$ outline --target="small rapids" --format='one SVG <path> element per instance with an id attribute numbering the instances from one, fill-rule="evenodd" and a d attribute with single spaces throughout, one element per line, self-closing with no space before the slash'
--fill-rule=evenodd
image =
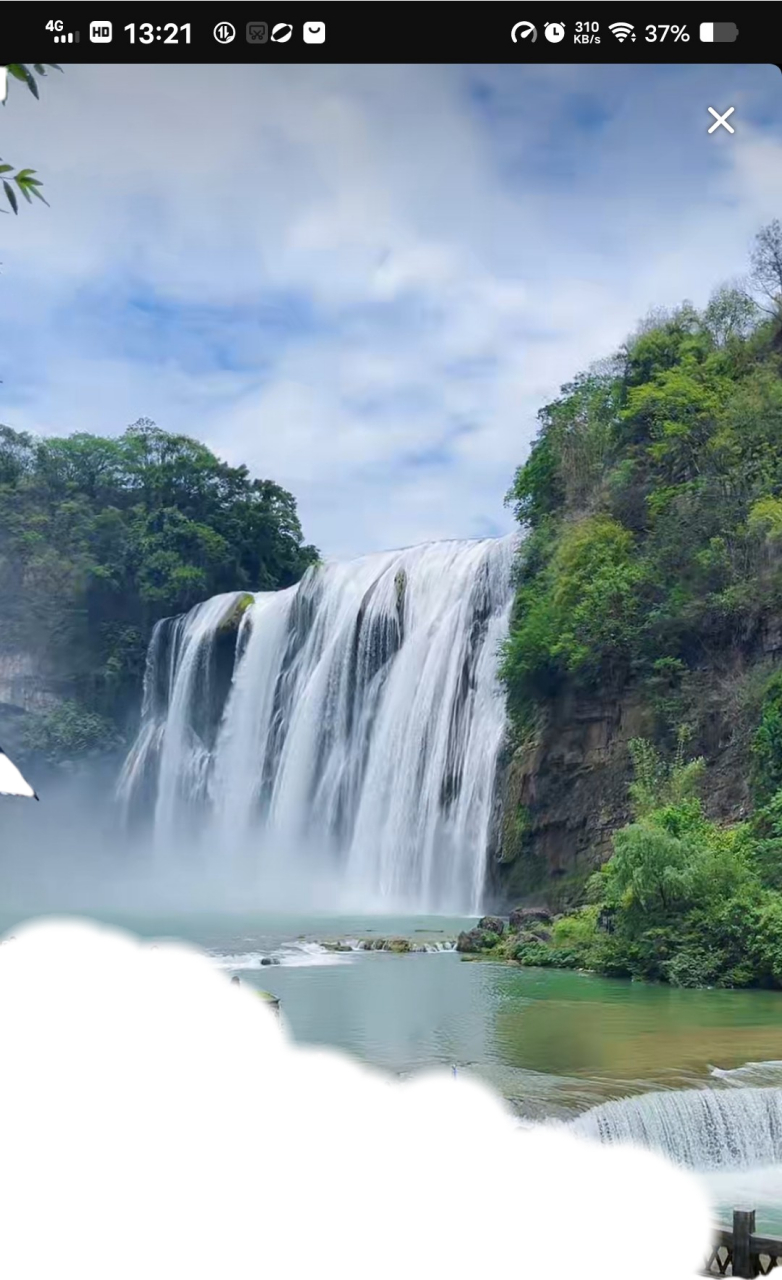
<path id="1" fill-rule="evenodd" d="M 607 1143 L 632 1143 L 658 1151 L 680 1165 L 699 1171 L 707 1171 L 767 1168 L 782 1163 L 782 1088 L 737 1087 L 677 1090 L 650 1093 L 603 1103 L 582 1114 L 569 1126 L 578 1134 Z"/>

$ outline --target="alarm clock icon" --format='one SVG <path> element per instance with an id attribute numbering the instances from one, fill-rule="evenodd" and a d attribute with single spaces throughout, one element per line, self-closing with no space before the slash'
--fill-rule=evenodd
<path id="1" fill-rule="evenodd" d="M 565 37 L 565 29 L 564 24 L 553 22 L 545 24 L 544 31 L 547 40 L 553 43 L 558 43 Z"/>

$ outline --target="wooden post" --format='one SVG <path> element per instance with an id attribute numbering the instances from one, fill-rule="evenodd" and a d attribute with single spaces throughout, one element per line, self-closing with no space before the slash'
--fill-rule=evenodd
<path id="1" fill-rule="evenodd" d="M 736 1277 L 753 1278 L 755 1274 L 755 1260 L 752 1255 L 752 1236 L 755 1231 L 755 1210 L 733 1210 L 733 1233 L 732 1274 Z"/>

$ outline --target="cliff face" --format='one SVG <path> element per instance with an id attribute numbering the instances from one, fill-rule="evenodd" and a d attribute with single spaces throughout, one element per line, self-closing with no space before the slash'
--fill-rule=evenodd
<path id="1" fill-rule="evenodd" d="M 629 688 L 619 695 L 586 694 L 565 690 L 546 707 L 539 730 L 529 742 L 509 752 L 500 773 L 502 815 L 488 877 L 488 896 L 498 909 L 523 903 L 563 908 L 581 901 L 587 877 L 611 856 L 613 832 L 629 821 L 628 787 L 632 777 L 629 743 L 642 736 L 670 749 L 658 706 L 645 689 Z M 704 801 L 708 816 L 725 821 L 741 821 L 750 811 L 751 744 L 757 727 L 761 694 L 771 674 L 782 664 L 782 619 L 772 620 L 750 647 L 739 646 L 691 674 L 685 686 L 676 692 L 676 712 L 693 728 L 687 754 L 704 756 L 707 765 Z"/>
<path id="2" fill-rule="evenodd" d="M 629 743 L 644 737 L 668 766 L 680 743 L 688 758 L 705 758 L 702 801 L 711 820 L 737 821 L 782 789 L 782 685 L 770 681 L 782 655 L 782 382 L 779 339 L 782 313 L 761 313 L 745 295 L 726 287 L 699 313 L 689 304 L 644 324 L 611 359 L 577 375 L 539 415 L 540 429 L 507 497 L 526 536 L 517 562 L 517 590 L 502 671 L 515 745 L 502 777 L 504 808 L 488 885 L 499 900 L 559 897 L 567 906 L 580 896 L 589 873 L 611 854 L 613 832 L 628 820 Z M 755 263 L 767 242 L 782 256 L 782 230 L 777 223 L 757 237 Z"/>
<path id="3" fill-rule="evenodd" d="M 62 699 L 58 684 L 52 672 L 35 656 L 28 652 L 0 650 L 0 706 L 21 712 L 48 710 L 58 705 Z"/>
<path id="4" fill-rule="evenodd" d="M 508 905 L 518 901 L 545 902 L 577 895 L 588 873 L 610 855 L 612 830 L 627 820 L 626 800 L 629 775 L 628 742 L 643 732 L 648 717 L 635 698 L 606 701 L 565 694 L 552 706 L 535 740 L 515 749 L 507 761 L 501 786 L 503 815 L 499 846 L 492 868 L 489 892 Z"/>
<path id="5" fill-rule="evenodd" d="M 32 717 L 51 711 L 61 704 L 62 698 L 57 682 L 52 673 L 32 654 L 18 651 L 0 651 L 0 743 L 18 758 L 29 759 L 29 753 L 26 749 L 26 729 Z"/>

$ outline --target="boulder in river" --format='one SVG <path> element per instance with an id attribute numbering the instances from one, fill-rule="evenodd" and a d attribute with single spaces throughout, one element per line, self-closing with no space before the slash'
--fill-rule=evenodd
<path id="1" fill-rule="evenodd" d="M 396 954 L 405 954 L 410 952 L 414 949 L 409 939 L 396 937 L 388 940 L 384 949 Z"/>
<path id="2" fill-rule="evenodd" d="M 490 950 L 497 945 L 501 936 L 494 932 L 490 932 L 477 928 L 467 931 L 463 931 L 459 934 L 456 945 L 456 951 L 465 954 L 477 954 Z"/>

